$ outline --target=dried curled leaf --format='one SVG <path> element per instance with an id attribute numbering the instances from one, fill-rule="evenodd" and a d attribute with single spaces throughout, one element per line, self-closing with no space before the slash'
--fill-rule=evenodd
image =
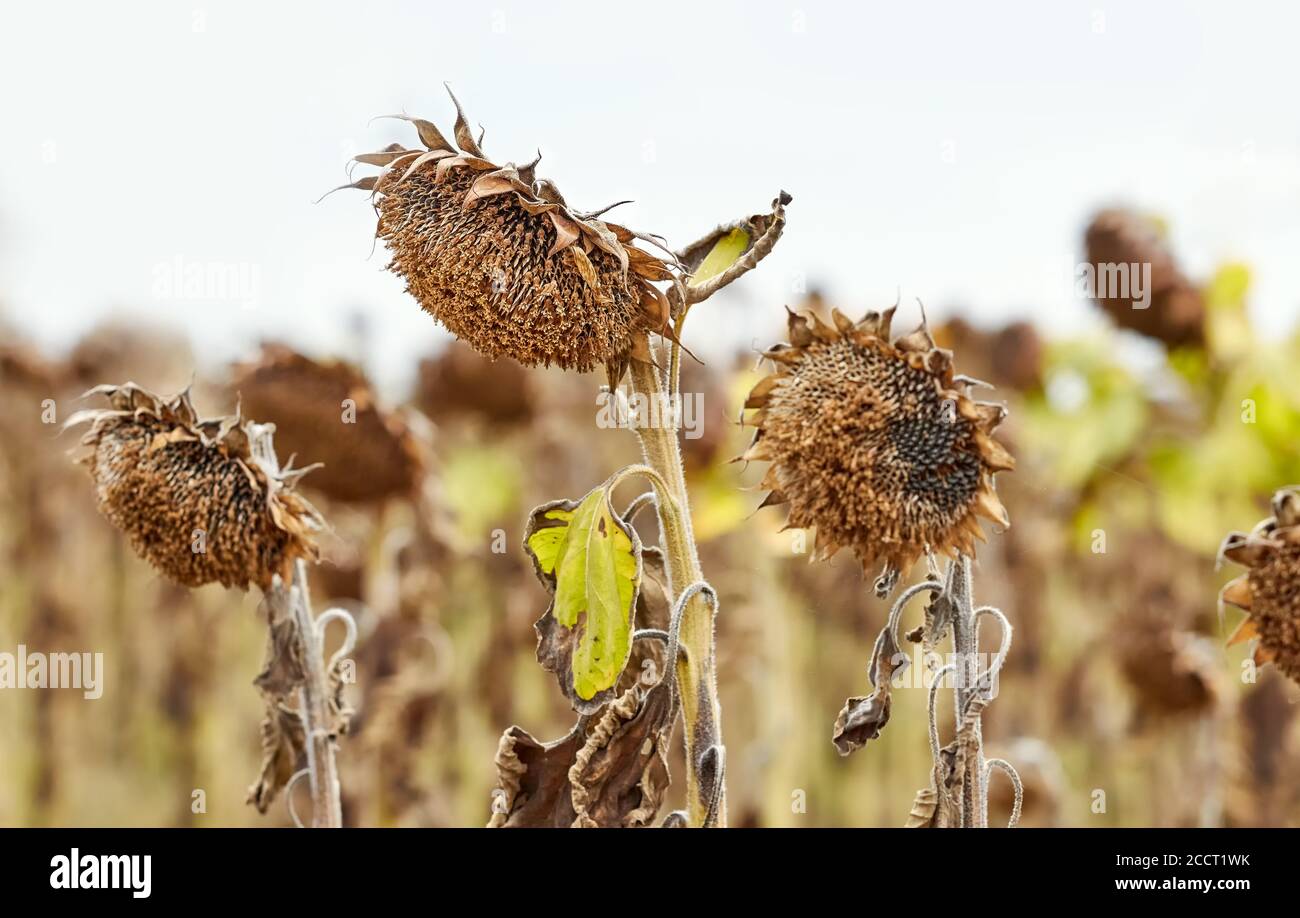
<path id="1" fill-rule="evenodd" d="M 650 825 L 662 803 L 670 782 L 667 758 L 667 749 L 676 715 L 676 706 L 669 680 L 663 680 L 647 692 L 635 686 L 606 708 L 593 728 L 569 773 L 572 801 L 576 812 L 575 827 L 642 827 Z"/>
<path id="2" fill-rule="evenodd" d="M 966 770 L 966 749 L 955 741 L 940 750 L 939 759 L 932 770 L 930 787 L 919 790 L 904 828 L 955 828 L 960 826 L 960 808 Z"/>
<path id="3" fill-rule="evenodd" d="M 848 698 L 836 719 L 833 730 L 833 742 L 840 756 L 847 756 L 865 745 L 867 741 L 878 738 L 882 730 L 889 720 L 891 708 L 891 698 L 887 689 L 878 689 L 869 696 L 856 696 Z"/>
<path id="4" fill-rule="evenodd" d="M 296 706 L 299 701 L 299 690 L 307 680 L 306 645 L 293 613 L 292 604 L 301 600 L 297 585 L 287 589 L 277 577 L 264 602 L 268 627 L 266 655 L 262 668 L 254 683 L 264 696 L 265 712 L 261 726 L 262 762 L 258 781 L 250 787 L 247 800 L 263 813 L 296 772 L 306 765 L 304 720 Z M 344 698 L 344 660 L 339 658 L 328 673 L 330 692 L 327 701 L 328 722 L 325 726 L 331 737 L 347 733 L 353 711 Z"/>
<path id="5" fill-rule="evenodd" d="M 543 667 L 555 674 L 564 693 L 578 713 L 593 714 L 612 698 L 617 681 L 627 665 L 631 651 L 633 619 L 642 572 L 641 543 L 634 529 L 622 521 L 612 508 L 608 486 L 598 487 L 580 501 L 555 501 L 532 511 L 525 535 L 525 548 L 532 559 L 538 576 L 552 594 L 552 602 L 535 627 L 538 634 L 537 658 Z"/>
<path id="6" fill-rule="evenodd" d="M 937 790 L 932 786 L 918 790 L 904 828 L 934 828 L 939 809 L 939 798 Z"/>
<path id="7" fill-rule="evenodd" d="M 570 792 L 569 772 L 585 739 L 586 719 L 581 717 L 569 735 L 550 743 L 541 743 L 519 726 L 511 726 L 502 736 L 495 759 L 498 772 L 498 785 L 493 794 L 492 815 L 487 828 L 562 828 L 571 826 L 576 816 Z"/>
<path id="8" fill-rule="evenodd" d="M 268 697 L 266 710 L 261 726 L 262 763 L 258 781 L 249 788 L 247 801 L 255 806 L 264 815 L 270 804 L 289 781 L 306 763 L 305 732 L 302 721 L 297 712 Z"/>
<path id="9" fill-rule="evenodd" d="M 657 547 L 649 546 L 642 549 L 642 576 L 637 595 L 635 621 L 638 633 L 647 630 L 666 633 L 670 625 L 672 601 L 668 591 L 668 576 L 662 551 Z M 666 647 L 658 640 L 634 640 L 629 661 L 616 685 L 616 695 L 621 695 L 634 685 L 639 684 L 645 687 L 656 684 L 662 677 L 666 668 Z"/>
<path id="10" fill-rule="evenodd" d="M 907 656 L 903 654 L 891 629 L 887 627 L 879 634 L 869 668 L 874 691 L 868 696 L 858 696 L 847 699 L 834 724 L 832 740 L 840 756 L 846 756 L 858 750 L 869 741 L 877 738 L 889 719 L 891 707 L 890 684 L 895 672 L 907 667 Z"/>
<path id="11" fill-rule="evenodd" d="M 286 698 L 306 680 L 306 670 L 300 633 L 295 620 L 291 616 L 268 623 L 268 637 L 266 655 L 262 670 L 253 683 L 271 698 L 280 699 Z"/>
<path id="12" fill-rule="evenodd" d="M 787 192 L 781 191 L 773 201 L 771 213 L 755 215 L 717 227 L 678 254 L 678 262 L 692 274 L 686 294 L 688 304 L 705 300 L 752 269 L 771 252 L 783 232 L 786 218 L 785 208 L 793 199 Z"/>
<path id="13" fill-rule="evenodd" d="M 666 752 L 678 711 L 672 673 L 647 690 L 636 684 L 604 709 L 598 718 L 581 717 L 569 735 L 551 743 L 540 743 L 520 727 L 511 727 L 503 734 L 496 758 L 498 785 L 494 793 L 490 828 L 589 827 L 643 827 L 651 824 L 661 805 L 670 783 Z"/>
<path id="14" fill-rule="evenodd" d="M 721 234 L 703 259 L 698 268 L 693 272 L 688 285 L 694 287 L 704 283 L 719 275 L 737 261 L 749 247 L 751 235 L 744 227 L 736 226 Z"/>

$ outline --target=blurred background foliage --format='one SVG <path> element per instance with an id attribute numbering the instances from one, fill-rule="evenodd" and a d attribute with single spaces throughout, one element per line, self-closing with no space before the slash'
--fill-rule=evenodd
<path id="1" fill-rule="evenodd" d="M 1017 632 L 984 732 L 990 753 L 1012 760 L 1025 778 L 1027 825 L 1300 825 L 1300 777 L 1293 768 L 1297 688 L 1266 668 L 1250 679 L 1248 647 L 1224 645 L 1239 613 L 1219 611 L 1216 551 L 1223 536 L 1263 518 L 1271 492 L 1300 478 L 1300 335 L 1264 341 L 1250 328 L 1250 269 L 1230 263 L 1200 285 L 1205 343 L 1178 347 L 1115 328 L 1081 338 L 1043 341 L 1030 322 L 990 329 L 954 308 L 934 333 L 955 351 L 957 370 L 987 381 L 1012 411 L 1002 433 L 1020 463 L 999 485 L 1014 524 L 979 551 L 975 599 L 1003 608 Z M 348 825 L 483 825 L 489 815 L 497 738 L 515 722 L 543 739 L 561 736 L 573 721 L 549 676 L 535 663 L 533 625 L 548 601 L 519 545 L 529 508 L 554 498 L 577 497 L 638 454 L 631 432 L 597 428 L 599 378 L 488 363 L 457 343 L 422 363 L 415 387 L 392 410 L 418 423 L 427 476 L 420 499 L 347 504 L 313 494 L 333 526 L 313 586 L 318 606 L 346 606 L 359 620 L 353 729 L 340 748 Z M 0 690 L 0 825 L 287 825 L 282 799 L 262 818 L 244 799 L 258 769 L 260 701 L 254 687 L 265 635 L 256 597 L 210 587 L 188 592 L 162 581 L 95 512 L 90 480 L 68 454 L 76 438 L 41 420 L 44 400 L 53 398 L 62 422 L 86 387 L 129 379 L 164 393 L 190 385 L 196 363 L 184 339 L 152 328 L 99 327 L 69 354 L 41 354 L 7 330 L 0 343 L 0 650 L 103 651 L 107 686 L 97 702 L 72 691 Z M 703 437 L 683 441 L 704 569 L 721 596 L 718 648 L 732 824 L 744 826 L 901 826 L 929 771 L 924 689 L 895 691 L 893 718 L 881 740 L 848 760 L 837 758 L 829 738 L 842 699 L 867 689 L 866 658 L 887 611 L 847 556 L 812 567 L 776 511 L 757 512 L 759 471 L 730 462 L 750 436 L 736 421 L 755 374 L 753 353 L 706 365 L 687 364 L 683 391 L 704 393 Z M 212 373 L 194 381 L 200 409 L 225 414 L 235 404 L 228 378 Z M 866 304 L 828 304 L 815 294 L 795 306 L 860 313 Z M 1010 810 L 1010 791 L 993 777 L 994 821 Z M 350 430 L 320 431 L 320 453 Z"/>

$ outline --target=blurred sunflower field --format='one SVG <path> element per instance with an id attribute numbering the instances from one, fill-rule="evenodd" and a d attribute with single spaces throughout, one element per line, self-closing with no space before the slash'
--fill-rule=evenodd
<path id="1" fill-rule="evenodd" d="M 239 402 L 250 417 L 277 424 L 280 451 L 330 470 L 306 474 L 300 486 L 330 522 L 312 587 L 318 607 L 348 609 L 359 628 L 345 698 L 353 713 L 339 756 L 345 825 L 452 826 L 487 824 L 498 777 L 494 761 L 502 731 L 517 723 L 544 740 L 564 736 L 574 717 L 537 660 L 534 625 L 549 600 L 520 544 L 530 509 L 560 496 L 579 498 L 614 469 L 640 460 L 633 434 L 596 425 L 601 378 L 489 361 L 457 342 L 423 360 L 411 390 L 389 401 L 372 392 L 361 368 L 274 344 L 221 372 L 199 374 L 185 338 L 121 323 L 97 328 L 67 353 L 45 353 L 6 327 L 0 337 L 0 649 L 103 650 L 105 693 L 92 703 L 73 692 L 0 690 L 0 825 L 289 825 L 292 816 L 281 798 L 262 815 L 248 800 L 261 766 L 261 702 L 251 683 L 261 667 L 266 631 L 255 592 L 175 588 L 139 559 L 97 512 L 87 471 L 75 463 L 77 433 L 60 431 L 85 389 L 129 380 L 168 395 L 190 386 L 201 414 L 227 414 Z M 1010 412 L 1001 434 L 1019 464 L 997 483 L 1013 524 L 977 551 L 978 590 L 1013 622 L 1016 639 L 983 727 L 989 752 L 1015 762 L 1024 783 L 1024 824 L 1043 826 L 1300 826 L 1300 779 L 1294 768 L 1298 687 L 1269 666 L 1254 667 L 1250 642 L 1228 643 L 1243 614 L 1217 600 L 1232 572 L 1218 563 L 1223 538 L 1266 517 L 1273 492 L 1300 479 L 1300 332 L 1266 339 L 1252 327 L 1250 266 L 1226 263 L 1197 288 L 1197 333 L 1178 343 L 1112 325 L 1081 338 L 1043 337 L 1031 322 L 989 328 L 951 308 L 931 325 L 937 343 L 953 351 L 957 371 L 986 382 Z M 683 392 L 701 393 L 701 436 L 681 439 L 701 560 L 719 597 L 717 668 L 726 742 L 730 824 L 742 826 L 902 826 L 930 768 L 923 690 L 896 690 L 889 740 L 842 759 L 829 740 L 843 698 L 867 688 L 866 663 L 888 608 L 847 555 L 814 566 L 780 513 L 760 512 L 759 472 L 735 461 L 753 433 L 737 420 L 746 394 L 763 375 L 750 352 L 684 365 Z M 360 438 L 335 433 L 318 408 L 343 396 L 357 403 Z M 992 821 L 1006 821 L 1012 794 L 995 778 L 990 787 Z M 791 308 L 860 314 L 863 304 L 828 303 L 815 294 Z M 668 804 L 683 804 L 675 781 Z"/>

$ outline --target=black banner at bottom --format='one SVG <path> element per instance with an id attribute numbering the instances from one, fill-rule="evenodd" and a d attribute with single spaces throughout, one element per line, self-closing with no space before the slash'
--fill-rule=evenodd
<path id="1" fill-rule="evenodd" d="M 0 831 L 0 882 L 9 903 L 35 898 L 126 905 L 151 901 L 179 905 L 264 907 L 280 900 L 298 905 L 374 904 L 389 897 L 419 895 L 422 906 L 455 905 L 468 896 L 518 895 L 556 899 L 569 892 L 609 900 L 621 888 L 638 899 L 680 879 L 683 893 L 694 896 L 710 884 L 728 901 L 797 895 L 839 904 L 940 903 L 956 895 L 1054 894 L 1054 902 L 1082 903 L 1103 899 L 1183 905 L 1193 895 L 1223 907 L 1260 895 L 1280 896 L 1295 837 L 1284 830 L 989 830 L 985 831 L 835 830 L 727 830 L 719 832 L 635 832 L 603 835 L 473 830 L 269 830 L 26 829 Z"/>

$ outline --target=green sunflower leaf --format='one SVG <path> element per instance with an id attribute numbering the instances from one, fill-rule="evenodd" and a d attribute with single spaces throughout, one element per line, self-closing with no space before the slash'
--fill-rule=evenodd
<path id="1" fill-rule="evenodd" d="M 608 485 L 596 488 L 579 501 L 557 501 L 537 507 L 530 516 L 524 544 L 537 573 L 554 597 L 546 613 L 535 625 L 539 638 L 537 653 L 543 667 L 554 673 L 576 711 L 592 714 L 607 702 L 630 657 L 635 606 L 641 574 L 641 543 L 634 529 L 619 518 L 611 505 Z"/>

